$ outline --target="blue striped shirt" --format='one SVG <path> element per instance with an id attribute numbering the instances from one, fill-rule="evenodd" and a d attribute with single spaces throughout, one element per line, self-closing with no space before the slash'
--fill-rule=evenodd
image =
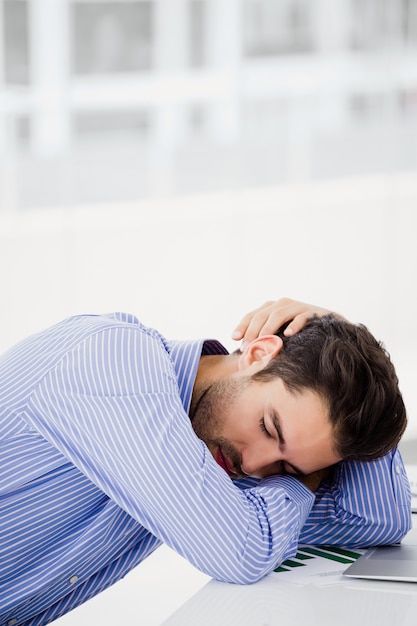
<path id="1" fill-rule="evenodd" d="M 193 432 L 188 413 L 192 391 L 201 353 L 227 353 L 217 342 L 170 342 L 129 314 L 75 316 L 19 343 L 0 358 L 0 624 L 36 626 L 50 622 L 119 580 L 164 542 L 207 574 L 219 580 L 243 584 L 255 582 L 295 553 L 298 541 L 358 546 L 399 541 L 411 526 L 408 480 L 398 451 L 374 463 L 341 463 L 332 482 L 321 487 L 316 497 L 294 477 L 276 476 L 262 480 L 232 481 Z"/>

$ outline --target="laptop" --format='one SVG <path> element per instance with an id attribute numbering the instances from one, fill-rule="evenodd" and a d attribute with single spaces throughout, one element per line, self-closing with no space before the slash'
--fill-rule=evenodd
<path id="1" fill-rule="evenodd" d="M 349 578 L 363 578 L 380 580 L 410 582 L 417 582 L 417 545 L 400 544 L 400 545 L 375 547 L 369 549 L 342 573 Z"/>
<path id="2" fill-rule="evenodd" d="M 417 530 L 415 527 L 410 533 L 414 533 L 412 543 L 404 543 L 400 545 L 375 547 L 369 549 L 343 572 L 346 577 L 353 578 L 361 578 L 392 581 L 417 582 Z M 417 439 L 401 442 L 399 447 L 402 454 L 410 482 L 412 499 L 411 508 L 413 512 L 417 512 Z"/>

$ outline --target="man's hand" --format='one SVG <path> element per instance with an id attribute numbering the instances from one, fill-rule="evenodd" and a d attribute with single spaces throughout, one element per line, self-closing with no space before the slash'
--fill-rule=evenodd
<path id="1" fill-rule="evenodd" d="M 275 333 L 282 325 L 290 321 L 284 333 L 287 337 L 301 330 L 309 319 L 315 315 L 321 317 L 327 314 L 332 313 L 343 319 L 341 315 L 335 313 L 323 308 L 286 298 L 282 298 L 276 301 L 268 301 L 256 309 L 245 315 L 232 333 L 232 338 L 236 340 L 242 340 L 242 348 L 248 343 L 261 336 Z"/>

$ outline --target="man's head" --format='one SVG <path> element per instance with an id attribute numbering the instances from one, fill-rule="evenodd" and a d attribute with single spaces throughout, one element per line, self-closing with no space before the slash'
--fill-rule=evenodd
<path id="1" fill-rule="evenodd" d="M 329 315 L 321 318 L 313 318 L 300 333 L 289 337 L 282 335 L 261 337 L 253 342 L 241 353 L 230 354 L 229 370 L 218 364 L 197 380 L 191 410 L 191 416 L 196 434 L 205 441 L 216 459 L 232 476 L 245 474 L 263 476 L 284 471 L 307 474 L 342 460 L 370 460 L 380 457 L 396 446 L 406 426 L 406 414 L 395 371 L 387 353 L 366 328 Z"/>

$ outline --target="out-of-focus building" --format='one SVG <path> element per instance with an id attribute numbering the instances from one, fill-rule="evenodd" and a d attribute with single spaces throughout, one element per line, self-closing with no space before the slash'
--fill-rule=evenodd
<path id="1" fill-rule="evenodd" d="M 0 0 L 0 210 L 19 210 L 37 206 L 70 206 L 79 202 L 127 201 L 149 196 L 207 191 L 353 175 L 417 169 L 417 0 Z"/>

